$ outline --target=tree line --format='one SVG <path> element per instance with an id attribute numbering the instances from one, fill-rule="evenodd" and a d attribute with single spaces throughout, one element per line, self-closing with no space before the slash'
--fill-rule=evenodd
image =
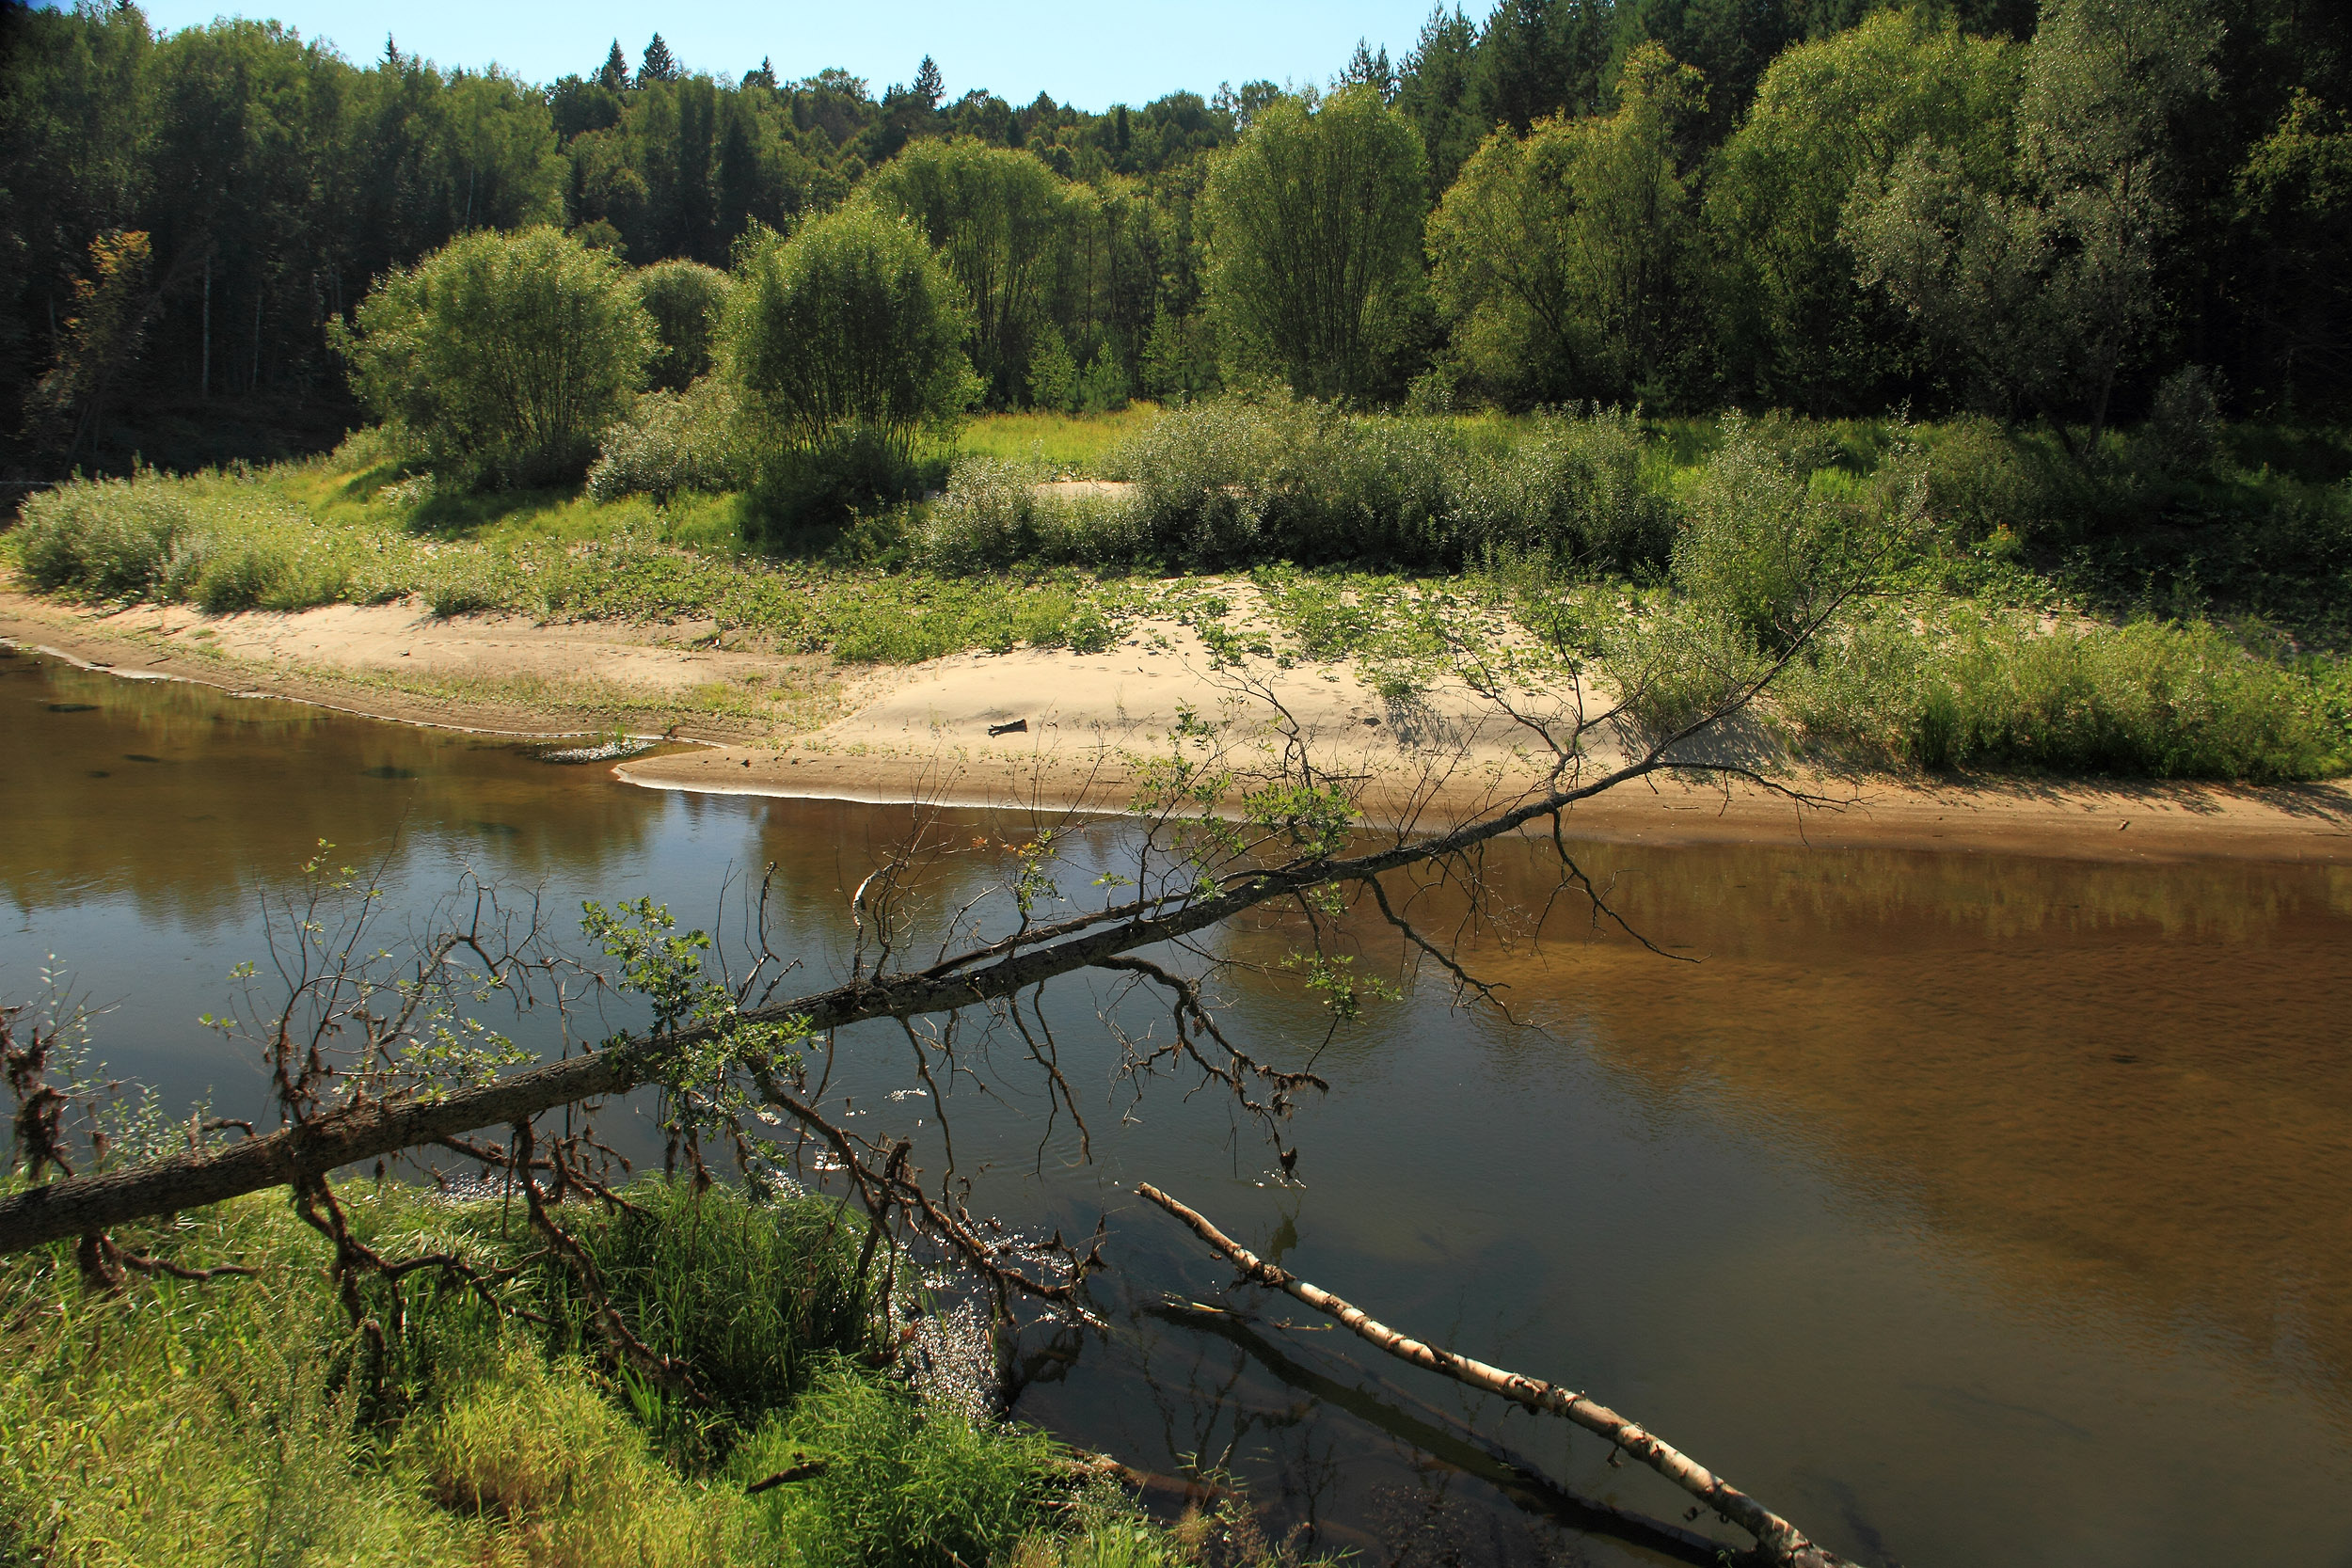
<path id="1" fill-rule="evenodd" d="M 1506 0 L 1482 21 L 1440 9 L 1400 63 L 1361 46 L 1326 87 L 1253 83 L 1102 111 L 948 89 L 933 61 L 882 92 L 838 69 L 787 80 L 766 59 L 739 75 L 688 69 L 656 34 L 633 61 L 615 40 L 597 67 L 542 87 L 498 70 L 441 69 L 388 40 L 366 66 L 274 24 L 231 19 L 161 36 L 135 8 L 84 2 L 69 11 L 6 10 L 0 97 L 0 420 L 21 467 L 103 458 L 171 414 L 195 429 L 291 409 L 349 409 L 328 332 L 383 278 L 470 231 L 551 226 L 638 267 L 678 259 L 713 266 L 862 195 L 920 229 L 965 292 L 968 355 L 985 407 L 1098 407 L 1265 380 L 1359 404 L 1533 406 L 1591 401 L 1674 410 L 1784 406 L 1820 416 L 1973 407 L 2086 434 L 2145 410 L 2168 382 L 2267 418 L 2326 417 L 2351 391 L 2352 20 L 2290 0 Z"/>

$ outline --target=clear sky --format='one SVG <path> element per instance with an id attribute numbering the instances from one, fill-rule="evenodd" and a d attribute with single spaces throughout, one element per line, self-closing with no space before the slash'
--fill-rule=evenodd
<path id="1" fill-rule="evenodd" d="M 363 63 L 381 53 L 386 36 L 445 67 L 495 62 L 536 82 L 595 70 L 616 36 L 633 64 L 657 27 L 685 68 L 739 75 L 769 55 L 779 77 L 799 77 L 836 65 L 867 78 L 877 95 L 891 83 L 910 81 L 926 52 L 938 60 L 950 98 L 981 87 L 1021 104 L 1041 91 L 1097 111 L 1118 101 L 1138 105 L 1173 89 L 1212 93 L 1220 82 L 1261 78 L 1323 84 L 1343 67 L 1359 35 L 1400 60 L 1417 36 L 1430 0 L 824 0 L 759 4 L 738 0 L 649 6 L 606 0 L 146 0 L 150 23 L 167 31 L 230 12 L 278 20 Z"/>

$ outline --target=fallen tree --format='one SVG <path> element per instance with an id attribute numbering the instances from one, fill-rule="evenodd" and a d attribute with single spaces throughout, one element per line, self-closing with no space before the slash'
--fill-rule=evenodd
<path id="1" fill-rule="evenodd" d="M 1277 1290 L 1337 1320 L 1384 1353 L 1479 1390 L 1499 1395 L 1538 1414 L 1560 1416 L 1600 1437 L 1653 1470 L 1728 1521 L 1752 1533 L 1767 1560 L 1791 1568 L 1855 1568 L 1819 1546 L 1790 1523 L 1645 1428 L 1585 1395 L 1412 1338 L 1373 1318 L 1352 1304 L 1264 1260 L 1234 1242 L 1202 1215 L 1149 1183 L 1138 1183 L 1136 1192 L 1182 1222 L 1252 1283 Z"/>
<path id="2" fill-rule="evenodd" d="M 1549 830 L 1563 891 L 1616 918 L 1568 850 L 1565 827 L 1579 802 L 1673 771 L 1750 783 L 1802 806 L 1829 804 L 1698 748 L 1699 738 L 1748 706 L 1836 610 L 1843 594 L 1827 595 L 1780 657 L 1732 660 L 1696 715 L 1606 768 L 1593 762 L 1595 731 L 1622 730 L 1645 693 L 1637 682 L 1597 706 L 1575 661 L 1471 643 L 1433 623 L 1454 673 L 1550 757 L 1531 782 L 1434 832 L 1418 826 L 1468 752 L 1429 759 L 1395 830 L 1367 847 L 1355 781 L 1327 773 L 1269 687 L 1235 673 L 1235 691 L 1273 713 L 1267 732 L 1241 737 L 1184 715 L 1161 755 L 1139 768 L 1129 876 L 1098 878 L 1103 902 L 1081 908 L 1056 885 L 1061 827 L 997 845 L 1006 874 L 945 912 L 926 906 L 961 844 L 928 817 L 850 895 L 849 977 L 824 989 L 784 994 L 799 961 L 777 952 L 769 932 L 769 881 L 742 889 L 743 936 L 733 947 L 687 932 L 652 902 L 586 911 L 602 967 L 556 946 L 535 902 L 511 907 L 492 886 L 466 889 L 400 954 L 375 943 L 375 879 L 318 857 L 273 928 L 270 980 L 249 966 L 246 1010 L 215 1025 L 260 1051 L 280 1127 L 192 1118 L 181 1150 L 127 1160 L 92 1134 L 103 1088 L 57 1071 L 72 1016 L 0 1010 L 0 1063 L 17 1101 L 16 1143 L 26 1183 L 0 1196 L 0 1254 L 70 1241 L 94 1289 L 168 1265 L 119 1247 L 115 1228 L 278 1186 L 335 1249 L 334 1274 L 351 1323 L 381 1353 L 403 1323 L 402 1280 L 429 1270 L 489 1298 L 491 1283 L 453 1256 L 379 1257 L 347 1227 L 329 1176 L 373 1160 L 455 1158 L 520 1193 L 545 1255 L 574 1273 L 613 1359 L 691 1398 L 687 1371 L 639 1340 L 563 1219 L 567 1197 L 628 1207 L 595 1123 L 600 1103 L 639 1090 L 657 1094 L 671 1163 L 707 1183 L 713 1147 L 753 1185 L 814 1170 L 840 1180 L 868 1218 L 861 1281 L 882 1245 L 880 1310 L 889 1318 L 900 1247 L 920 1241 L 960 1263 L 993 1297 L 995 1322 L 1009 1330 L 1013 1297 L 1070 1307 L 1101 1259 L 1102 1226 L 1089 1243 L 1027 1242 L 971 1212 L 939 1074 L 971 1073 L 956 1031 L 968 1015 L 1013 1039 L 1088 1157 L 1087 1125 L 1040 997 L 1051 982 L 1089 972 L 1160 999 L 1173 1033 L 1127 1050 L 1120 1071 L 1136 1083 L 1181 1071 L 1263 1133 L 1286 1177 L 1299 1157 L 1284 1128 L 1299 1095 L 1327 1085 L 1311 1070 L 1263 1063 L 1228 1035 L 1203 979 L 1234 960 L 1198 941 L 1253 910 L 1287 910 L 1308 938 L 1297 958 L 1340 1027 L 1370 991 L 1324 943 L 1352 911 L 1392 929 L 1406 965 L 1434 964 L 1464 1001 L 1494 1005 L 1495 992 L 1414 922 L 1414 897 L 1440 886 L 1466 897 L 1472 919 L 1513 918 L 1486 905 L 1479 856 L 1500 838 Z M 844 1030 L 885 1020 L 899 1026 L 937 1119 L 946 1168 L 926 1174 L 907 1135 L 859 1127 L 827 1101 Z M 1747 1527 L 1792 1564 L 1830 1563 L 1799 1532 L 1613 1415 L 1617 1441 Z M 564 1029 L 562 1059 L 532 1063 L 476 1015 L 491 1004 L 554 1007 Z M 650 1009 L 650 1026 L 576 1041 L 574 1012 L 612 995 Z"/>

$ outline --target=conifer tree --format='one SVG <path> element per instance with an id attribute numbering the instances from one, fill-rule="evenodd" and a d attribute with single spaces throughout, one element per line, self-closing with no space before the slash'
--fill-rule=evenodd
<path id="1" fill-rule="evenodd" d="M 641 87 L 652 82 L 675 81 L 679 73 L 678 66 L 658 30 L 652 37 L 642 57 L 637 75 L 637 85 Z"/>
<path id="2" fill-rule="evenodd" d="M 921 61 L 913 87 L 914 94 L 922 100 L 926 109 L 936 109 L 945 93 L 944 76 L 931 56 L 926 55 Z"/>
<path id="3" fill-rule="evenodd" d="M 612 43 L 607 58 L 596 76 L 597 84 L 609 91 L 618 92 L 626 90 L 631 82 L 627 57 L 614 39 Z"/>

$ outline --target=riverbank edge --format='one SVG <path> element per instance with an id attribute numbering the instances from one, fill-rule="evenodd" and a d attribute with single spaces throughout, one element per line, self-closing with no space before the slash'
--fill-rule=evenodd
<path id="1" fill-rule="evenodd" d="M 1800 773 L 1785 782 L 1830 803 L 1806 807 L 1756 785 L 1668 777 L 1638 781 L 1575 807 L 1566 827 L 1576 838 L 1659 846 L 1713 844 L 2000 853 L 2117 862 L 2224 859 L 2352 865 L 2352 780 L 2277 786 L 2021 777 L 1966 777 L 1931 783 L 1868 774 Z M 317 665 L 268 666 L 192 657 L 137 630 L 107 626 L 101 616 L 16 592 L 0 591 L 0 641 L 130 679 L 180 679 L 227 691 L 278 698 L 384 721 L 548 740 L 628 729 L 641 738 L 695 742 L 694 750 L 617 765 L 614 777 L 642 787 L 705 793 L 1064 815 L 1118 815 L 1126 811 L 1131 772 L 1125 753 L 1104 747 L 977 755 L 954 747 L 821 749 L 800 744 L 755 743 L 745 730 L 680 712 L 653 696 L 584 725 L 549 726 L 546 714 L 522 706 L 428 697 Z M 1483 775 L 1367 796 L 1366 814 L 1376 825 L 1436 828 L 1509 801 L 1512 785 Z"/>
<path id="2" fill-rule="evenodd" d="M 543 741 L 625 734 L 629 739 L 708 745 L 744 738 L 755 730 L 646 695 L 643 701 L 599 705 L 552 721 L 542 709 L 490 698 L 469 700 L 404 689 L 396 680 L 318 664 L 277 665 L 255 659 L 195 656 L 139 627 L 107 625 L 103 614 L 0 587 L 0 645 L 129 680 L 169 680 L 202 686 L 238 696 L 272 698 L 369 720 L 473 734 Z"/>

